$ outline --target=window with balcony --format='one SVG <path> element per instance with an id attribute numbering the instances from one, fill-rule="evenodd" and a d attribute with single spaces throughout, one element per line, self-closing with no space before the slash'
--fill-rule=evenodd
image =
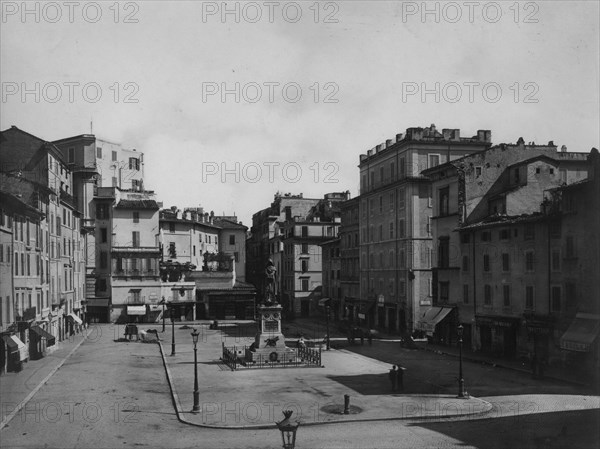
<path id="1" fill-rule="evenodd" d="M 469 257 L 465 255 L 462 258 L 462 271 L 469 271 Z"/>
<path id="2" fill-rule="evenodd" d="M 129 169 L 139 171 L 140 169 L 140 160 L 137 158 L 129 158 Z"/>
<path id="3" fill-rule="evenodd" d="M 176 244 L 175 242 L 169 242 L 169 246 L 168 251 L 169 258 L 175 258 L 177 257 Z"/>
<path id="4" fill-rule="evenodd" d="M 463 302 L 464 304 L 468 304 L 469 302 L 469 285 L 467 284 L 463 284 Z"/>
<path id="5" fill-rule="evenodd" d="M 140 221 L 140 213 L 137 211 L 135 211 L 131 214 L 133 214 L 133 223 L 139 223 Z"/>

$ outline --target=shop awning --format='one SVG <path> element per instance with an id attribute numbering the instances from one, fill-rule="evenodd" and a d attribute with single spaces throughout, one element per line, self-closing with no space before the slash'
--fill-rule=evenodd
<path id="1" fill-rule="evenodd" d="M 47 346 L 53 346 L 55 343 L 55 337 L 51 334 L 39 326 L 31 326 L 30 331 L 32 331 L 41 338 L 45 338 L 47 342 Z"/>
<path id="2" fill-rule="evenodd" d="M 435 330 L 435 326 L 443 320 L 453 309 L 452 307 L 430 307 L 425 310 L 420 316 L 417 322 L 417 329 L 424 331 L 429 335 L 432 336 Z"/>
<path id="3" fill-rule="evenodd" d="M 146 307 L 144 306 L 127 306 L 127 315 L 145 315 L 146 313 Z"/>
<path id="4" fill-rule="evenodd" d="M 568 350 L 582 352 L 588 352 L 590 349 L 592 344 L 598 335 L 600 328 L 600 315 L 583 313 L 578 313 L 573 321 L 567 330 L 560 339 L 560 348 Z"/>
<path id="5" fill-rule="evenodd" d="M 70 313 L 66 316 L 70 319 L 73 320 L 75 324 L 81 325 L 83 324 L 82 320 L 76 315 L 72 313 Z"/>
<path id="6" fill-rule="evenodd" d="M 323 298 L 319 300 L 318 305 L 320 306 L 324 306 L 328 305 L 328 304 L 331 300 L 331 298 Z"/>
<path id="7" fill-rule="evenodd" d="M 11 336 L 3 336 L 3 339 L 6 344 L 8 348 L 10 353 L 19 353 L 19 361 L 25 360 L 28 356 L 28 352 L 26 346 L 15 334 Z"/>

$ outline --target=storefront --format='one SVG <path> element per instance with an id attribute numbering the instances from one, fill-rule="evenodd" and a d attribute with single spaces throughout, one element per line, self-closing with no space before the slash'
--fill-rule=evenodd
<path id="1" fill-rule="evenodd" d="M 8 336 L 6 335 L 2 337 L 6 349 L 7 365 L 7 371 L 18 372 L 22 370 L 22 364 L 28 360 L 29 356 L 28 350 L 26 345 L 18 336 L 14 335 Z"/>
<path id="2" fill-rule="evenodd" d="M 517 332 L 519 328 L 520 318 L 493 316 L 476 316 L 476 324 L 479 330 L 480 344 L 480 351 L 489 353 L 508 358 L 514 358 L 517 353 Z"/>
<path id="3" fill-rule="evenodd" d="M 437 344 L 451 344 L 456 333 L 453 325 L 456 320 L 453 311 L 456 307 L 434 306 L 422 310 L 417 320 L 416 327 L 417 330 L 423 332 L 430 341 Z"/>
<path id="4" fill-rule="evenodd" d="M 29 328 L 30 348 L 30 359 L 35 360 L 41 358 L 45 356 L 47 348 L 54 346 L 56 341 L 55 337 L 44 329 L 39 325 L 34 325 Z"/>
<path id="5" fill-rule="evenodd" d="M 127 313 L 127 323 L 140 323 L 145 322 L 147 311 L 145 305 L 138 305 L 134 306 L 128 305 L 126 313 Z"/>
<path id="6" fill-rule="evenodd" d="M 68 335 L 72 335 L 79 332 L 83 323 L 82 319 L 74 313 L 70 313 L 67 315 L 67 319 L 66 323 L 68 326 Z"/>
<path id="7" fill-rule="evenodd" d="M 547 315 L 525 314 L 524 321 L 526 336 L 522 341 L 518 348 L 519 354 L 521 358 L 526 358 L 532 361 L 538 361 L 542 363 L 547 363 L 549 359 L 552 349 L 551 345 L 555 322 L 554 317 Z"/>

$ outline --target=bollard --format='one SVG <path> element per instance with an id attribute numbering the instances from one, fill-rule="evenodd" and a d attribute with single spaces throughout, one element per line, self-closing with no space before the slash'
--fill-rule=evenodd
<path id="1" fill-rule="evenodd" d="M 347 394 L 345 394 L 344 397 L 344 414 L 349 414 L 349 410 L 350 396 Z"/>

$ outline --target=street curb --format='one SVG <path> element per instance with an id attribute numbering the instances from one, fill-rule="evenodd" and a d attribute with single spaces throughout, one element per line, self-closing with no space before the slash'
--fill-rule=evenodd
<path id="1" fill-rule="evenodd" d="M 171 372 L 168 366 L 162 344 L 159 339 L 157 342 L 159 346 L 172 397 L 173 405 L 174 403 L 177 419 L 182 423 L 201 428 L 221 429 L 230 430 L 240 430 L 251 429 L 256 430 L 276 428 L 276 423 L 270 424 L 258 424 L 254 425 L 250 424 L 241 426 L 224 426 L 205 424 L 201 424 L 189 421 L 184 416 L 185 413 L 192 413 L 183 411 L 175 387 Z M 303 427 L 334 424 L 347 424 L 365 422 L 377 422 L 388 421 L 411 420 L 417 421 L 422 420 L 439 419 L 442 417 L 436 416 L 412 416 L 408 417 L 372 418 L 363 418 L 348 420 L 335 420 L 324 422 L 311 422 L 301 423 Z M 479 400 L 485 406 L 485 410 L 476 412 L 459 414 L 446 417 L 450 418 L 474 416 L 486 413 L 493 408 L 492 404 L 484 400 L 477 398 L 470 398 Z"/>
<path id="2" fill-rule="evenodd" d="M 62 366 L 87 338 L 92 330 L 88 329 L 84 337 L 67 355 L 56 367 L 52 369 L 50 373 L 34 388 L 18 406 L 15 410 L 8 415 L 0 424 L 0 430 L 4 428 L 14 417 L 17 413 L 21 411 L 25 406 L 32 398 L 41 388 Z"/>

